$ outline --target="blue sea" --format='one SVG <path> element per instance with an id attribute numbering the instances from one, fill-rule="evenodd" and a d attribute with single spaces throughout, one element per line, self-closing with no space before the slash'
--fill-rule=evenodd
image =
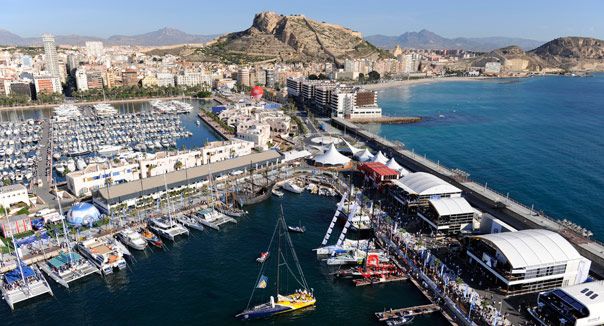
<path id="1" fill-rule="evenodd" d="M 555 218 L 571 220 L 593 231 L 596 238 L 604 241 L 604 120 L 604 73 L 590 77 L 569 77 L 557 76 L 460 82 L 443 82 L 411 85 L 379 91 L 378 100 L 385 115 L 408 116 L 420 116 L 425 119 L 421 123 L 406 125 L 371 125 L 367 127 L 388 139 L 398 140 L 414 151 L 451 168 L 459 168 L 469 173 L 473 179 L 515 199 Z"/>

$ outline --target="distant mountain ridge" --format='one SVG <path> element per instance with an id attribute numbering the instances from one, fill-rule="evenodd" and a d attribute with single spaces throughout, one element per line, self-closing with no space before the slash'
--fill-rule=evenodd
<path id="1" fill-rule="evenodd" d="M 198 43 L 206 43 L 219 35 L 205 35 L 189 34 L 177 29 L 167 27 L 148 33 L 133 35 L 113 35 L 105 39 L 98 37 L 74 35 L 55 35 L 57 45 L 84 45 L 86 41 L 101 41 L 107 45 L 126 45 L 149 46 L 161 46 Z M 25 38 L 6 30 L 0 29 L 0 45 L 31 46 L 42 46 L 41 37 L 27 37 Z"/>
<path id="2" fill-rule="evenodd" d="M 439 50 L 446 49 L 461 49 L 482 52 L 487 52 L 496 49 L 508 46 L 515 45 L 525 50 L 531 50 L 545 43 L 541 41 L 521 38 L 499 37 L 467 38 L 462 37 L 450 39 L 424 29 L 418 32 L 407 32 L 397 36 L 373 35 L 364 38 L 379 48 L 391 49 L 399 45 L 404 48 L 429 49 L 435 49 Z"/>

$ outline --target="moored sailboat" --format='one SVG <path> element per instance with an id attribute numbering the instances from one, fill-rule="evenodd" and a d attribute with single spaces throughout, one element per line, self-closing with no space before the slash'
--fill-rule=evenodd
<path id="1" fill-rule="evenodd" d="M 247 308 L 235 317 L 244 320 L 272 317 L 274 315 L 292 312 L 304 308 L 313 306 L 317 303 L 312 290 L 308 285 L 294 249 L 293 244 L 287 230 L 287 226 L 282 212 L 274 229 L 267 253 L 272 249 L 276 251 L 275 255 L 277 260 L 276 269 L 276 295 L 270 297 L 268 302 L 250 307 L 256 289 L 262 289 L 268 287 L 268 277 L 263 274 L 268 259 L 264 260 L 261 265 L 256 284 L 248 302 Z M 281 294 L 280 287 L 280 270 L 283 266 L 291 274 L 301 288 L 288 295 Z M 288 251 L 290 254 L 296 269 L 291 268 L 286 260 Z M 276 243 L 276 248 L 272 248 L 274 243 Z M 285 248 L 281 247 L 285 244 Z"/>

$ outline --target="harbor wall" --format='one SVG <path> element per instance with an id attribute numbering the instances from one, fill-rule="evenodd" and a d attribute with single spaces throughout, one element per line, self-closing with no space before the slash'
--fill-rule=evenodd
<path id="1" fill-rule="evenodd" d="M 505 195 L 500 194 L 484 186 L 468 180 L 462 180 L 458 174 L 436 162 L 430 160 L 423 156 L 405 149 L 400 145 L 374 134 L 346 120 L 339 118 L 332 118 L 331 121 L 333 126 L 355 136 L 376 150 L 380 150 L 386 155 L 394 158 L 402 165 L 415 172 L 425 172 L 435 175 L 461 189 L 465 197 L 471 205 L 482 211 L 490 214 L 517 229 L 529 229 L 533 228 L 548 229 L 559 233 L 572 243 L 581 255 L 592 261 L 591 272 L 604 278 L 604 245 L 594 240 L 585 238 L 571 232 L 549 217 L 536 213 L 533 209 L 529 208 Z"/>
<path id="2" fill-rule="evenodd" d="M 225 140 L 229 140 L 232 136 L 224 130 L 212 120 L 210 119 L 205 115 L 200 112 L 199 114 L 198 112 L 198 117 L 202 120 L 204 124 L 208 126 L 221 137 Z"/>

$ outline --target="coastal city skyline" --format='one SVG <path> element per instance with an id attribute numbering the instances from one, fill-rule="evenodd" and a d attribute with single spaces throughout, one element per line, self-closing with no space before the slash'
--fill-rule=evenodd
<path id="1" fill-rule="evenodd" d="M 93 10 L 76 2 L 51 3 L 37 0 L 31 3 L 38 9 L 34 12 L 24 12 L 20 1 L 9 0 L 3 4 L 0 28 L 24 37 L 36 37 L 44 33 L 101 37 L 105 38 L 114 35 L 130 35 L 146 33 L 166 27 L 178 29 L 191 34 L 214 35 L 227 33 L 245 29 L 254 13 L 269 10 L 287 15 L 301 14 L 346 26 L 361 32 L 366 36 L 378 34 L 391 36 L 426 29 L 448 38 L 463 37 L 514 37 L 545 41 L 562 36 L 580 36 L 604 38 L 604 22 L 598 17 L 604 10 L 604 4 L 598 1 L 579 1 L 573 5 L 573 15 L 566 14 L 568 3 L 563 1 L 537 1 L 525 2 L 516 0 L 498 4 L 497 9 L 486 3 L 472 1 L 453 4 L 447 1 L 436 1 L 427 6 L 418 2 L 397 2 L 367 6 L 361 1 L 349 1 L 345 7 L 336 2 L 310 1 L 303 3 L 269 1 L 261 4 L 247 1 L 221 2 L 197 2 L 179 1 L 167 3 L 145 3 L 142 11 L 140 1 L 122 2 L 114 0 L 105 1 L 103 5 Z M 228 19 L 220 14 L 213 13 L 229 12 Z M 37 24 L 25 24 L 29 18 Z M 134 19 L 138 20 L 136 24 L 129 24 Z M 190 8 L 183 12 L 179 8 Z"/>
<path id="2" fill-rule="evenodd" d="M 257 325 L 307 325 L 604 326 L 604 180 L 604 42 L 601 38 L 601 3 L 583 1 L 569 11 L 561 4 L 511 1 L 501 4 L 435 1 L 430 3 L 305 2 L 155 3 L 105 1 L 98 5 L 34 2 L 35 12 L 24 12 L 25 4 L 9 0 L 0 15 L 0 72 L 0 294 L 0 321 L 3 326 L 44 325 L 238 325 L 254 320 Z"/>

